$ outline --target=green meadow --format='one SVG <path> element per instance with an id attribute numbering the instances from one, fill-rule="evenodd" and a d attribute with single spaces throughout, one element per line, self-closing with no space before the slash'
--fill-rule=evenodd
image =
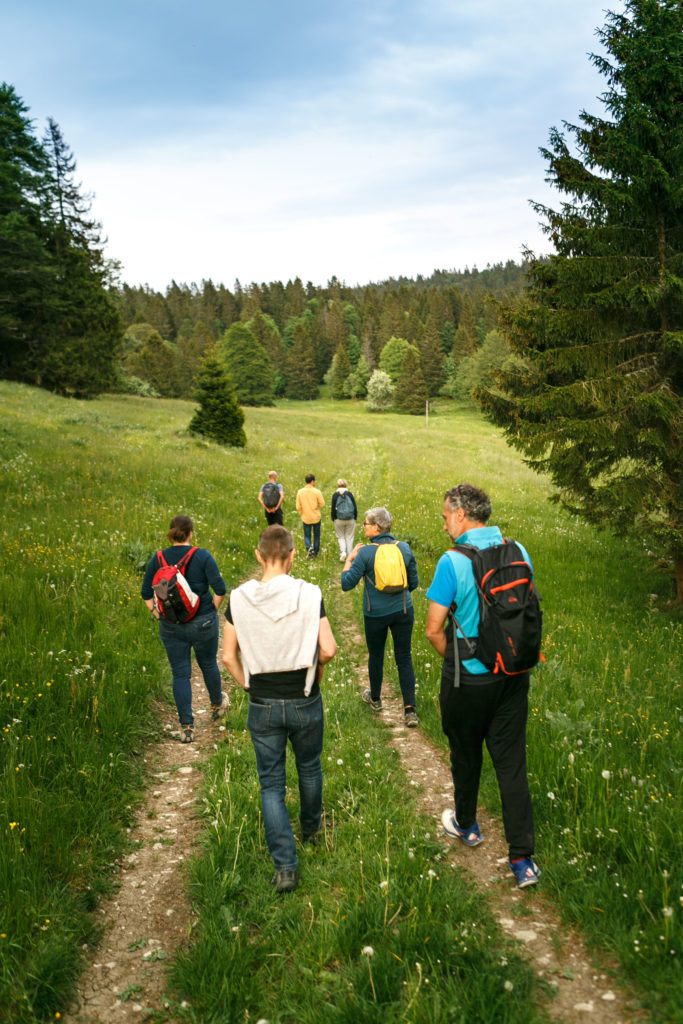
<path id="1" fill-rule="evenodd" d="M 275 468 L 286 490 L 285 521 L 304 546 L 293 500 L 306 472 L 313 471 L 328 503 L 339 476 L 346 476 L 362 510 L 381 503 L 394 513 L 396 535 L 412 544 L 420 570 L 414 646 L 421 730 L 445 750 L 438 717 L 439 660 L 424 638 L 425 591 L 447 542 L 440 516 L 444 489 L 467 479 L 491 491 L 495 523 L 529 549 L 543 600 L 546 661 L 533 673 L 528 753 L 542 883 L 523 898 L 552 900 L 650 1020 L 682 1021 L 681 917 L 683 910 L 681 754 L 683 627 L 679 613 L 666 612 L 672 580 L 656 572 L 643 544 L 596 532 L 549 504 L 548 482 L 530 472 L 491 426 L 470 408 L 445 405 L 424 418 L 371 414 L 352 402 L 279 403 L 275 409 L 246 409 L 247 449 L 230 451 L 187 435 L 192 403 L 110 395 L 85 404 L 0 381 L 0 439 L 2 443 L 0 744 L 0 1019 L 19 1024 L 56 1019 L 67 1012 L 85 945 L 98 939 L 92 909 L 116 884 L 116 868 L 147 779 L 147 746 L 161 737 L 154 705 L 172 698 L 165 654 L 139 594 L 141 571 L 179 510 L 194 517 L 197 543 L 212 550 L 230 589 L 255 570 L 254 548 L 264 521 L 256 495 L 268 469 Z M 205 767 L 202 844 L 187 879 L 197 919 L 187 950 L 171 961 L 169 1018 L 205 1024 L 266 1020 L 271 1024 L 326 1021 L 331 1022 L 543 1022 L 551 996 L 498 928 L 482 895 L 445 862 L 432 823 L 418 814 L 411 788 L 381 723 L 359 700 L 358 668 L 363 654 L 347 637 L 362 621 L 359 591 L 341 595 L 337 544 L 328 515 L 323 520 L 323 552 L 314 564 L 296 558 L 294 572 L 319 583 L 341 651 L 326 671 L 325 830 L 318 847 L 301 850 L 301 885 L 293 897 L 275 899 L 259 812 L 259 795 L 243 695 L 235 695 L 227 732 Z M 500 809 L 495 781 L 487 763 L 480 800 L 494 813 Z M 501 886 L 514 884 L 501 867 Z"/>

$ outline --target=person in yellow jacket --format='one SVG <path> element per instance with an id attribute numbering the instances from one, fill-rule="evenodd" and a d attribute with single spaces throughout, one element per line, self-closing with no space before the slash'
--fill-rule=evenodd
<path id="1" fill-rule="evenodd" d="M 315 475 L 309 472 L 305 477 L 306 486 L 298 490 L 296 498 L 296 509 L 303 523 L 304 541 L 308 558 L 317 557 L 320 547 L 320 537 L 321 509 L 326 505 L 322 493 L 315 485 Z"/>

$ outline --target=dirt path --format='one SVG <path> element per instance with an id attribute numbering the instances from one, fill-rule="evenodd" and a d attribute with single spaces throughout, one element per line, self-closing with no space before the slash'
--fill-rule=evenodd
<path id="1" fill-rule="evenodd" d="M 194 745 L 180 745 L 174 709 L 164 709 L 166 739 L 153 749 L 153 781 L 131 837 L 138 848 L 120 864 L 120 886 L 116 895 L 98 908 L 105 933 L 97 949 L 89 952 L 89 965 L 82 977 L 76 1007 L 62 1018 L 65 1024 L 123 1024 L 144 1019 L 149 1011 L 174 1016 L 165 993 L 166 963 L 188 938 L 192 923 L 186 883 L 186 862 L 195 851 L 201 825 L 197 811 L 202 777 L 198 768 L 220 736 L 220 726 L 211 724 L 203 682 L 194 676 L 196 728 Z M 546 1004 L 552 1018 L 565 1024 L 646 1024 L 648 1016 L 631 1012 L 624 997 L 586 951 L 579 937 L 564 926 L 542 889 L 519 891 L 509 871 L 501 823 L 482 810 L 478 817 L 486 841 L 474 850 L 444 836 L 444 847 L 451 865 L 468 870 L 488 901 L 503 931 L 517 941 L 554 996 Z M 442 834 L 441 812 L 452 803 L 452 782 L 445 754 L 431 745 L 420 729 L 405 729 L 400 700 L 385 691 L 381 716 L 414 790 L 417 808 L 435 819 L 436 834 Z M 351 630 L 346 639 L 360 647 L 365 641 Z M 361 678 L 359 684 L 359 690 L 368 683 Z"/>
<path id="2" fill-rule="evenodd" d="M 200 675 L 193 674 L 195 721 L 195 743 L 184 745 L 179 742 L 178 723 L 174 708 L 161 707 L 166 738 L 151 749 L 153 780 L 130 837 L 137 849 L 119 864 L 119 887 L 115 896 L 100 905 L 97 914 L 105 930 L 97 949 L 88 952 L 89 963 L 80 982 L 76 1006 L 61 1019 L 68 1024 L 118 1024 L 143 1020 L 150 1011 L 162 1014 L 169 1006 L 165 991 L 167 962 L 187 939 L 193 922 L 187 893 L 186 862 L 195 852 L 201 828 L 197 803 L 201 787 L 201 773 L 198 769 L 220 735 L 222 726 L 211 723 L 206 691 Z"/>

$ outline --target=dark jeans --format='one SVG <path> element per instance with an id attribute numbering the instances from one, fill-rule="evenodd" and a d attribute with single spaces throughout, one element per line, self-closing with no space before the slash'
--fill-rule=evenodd
<path id="1" fill-rule="evenodd" d="M 191 678 L 191 653 L 193 649 L 207 689 L 212 706 L 220 704 L 222 696 L 221 676 L 217 661 L 219 630 L 218 617 L 215 610 L 195 618 L 186 623 L 172 623 L 159 619 L 159 634 L 164 644 L 173 675 L 173 693 L 181 726 L 193 725 Z"/>
<path id="2" fill-rule="evenodd" d="M 321 761 L 324 725 L 322 696 L 318 693 L 311 697 L 282 700 L 263 698 L 250 698 L 247 723 L 254 748 L 261 790 L 262 810 L 267 844 L 277 870 L 296 869 L 298 865 L 292 828 L 285 802 L 286 788 L 286 756 L 288 739 L 294 751 L 299 783 L 301 831 L 304 836 L 312 835 L 320 829 L 322 809 L 322 787 L 323 783 Z"/>
<path id="3" fill-rule="evenodd" d="M 373 617 L 364 616 L 365 633 L 369 656 L 368 664 L 371 694 L 372 700 L 379 700 L 382 686 L 385 648 L 388 633 L 391 632 L 394 648 L 394 655 L 404 706 L 415 706 L 415 677 L 411 652 L 411 643 L 414 621 L 414 610 L 411 605 L 406 612 L 400 611 L 389 615 Z"/>
<path id="4" fill-rule="evenodd" d="M 320 547 L 320 537 L 321 523 L 319 522 L 312 524 L 303 523 L 304 537 L 305 546 L 307 551 L 311 548 L 311 532 L 313 532 L 313 548 L 314 554 L 318 554 Z"/>
<path id="5" fill-rule="evenodd" d="M 534 851 L 534 831 L 533 812 L 526 771 L 526 727 L 528 707 L 529 673 L 517 676 L 496 678 L 493 682 L 478 685 L 464 682 L 457 688 L 442 676 L 440 700 L 443 731 L 449 739 L 452 777 L 454 782 L 456 819 L 461 828 L 467 829 L 476 821 L 478 792 L 483 758 L 483 743 L 487 747 L 495 770 L 501 797 L 504 827 L 511 859 L 531 856 Z"/>
<path id="6" fill-rule="evenodd" d="M 273 512 L 265 511 L 265 515 L 266 519 L 268 525 L 275 525 L 273 524 L 283 525 L 283 517 L 282 506 Z"/>

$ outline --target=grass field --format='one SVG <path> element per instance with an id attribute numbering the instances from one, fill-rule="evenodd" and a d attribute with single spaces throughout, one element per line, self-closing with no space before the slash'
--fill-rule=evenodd
<path id="1" fill-rule="evenodd" d="M 158 732 L 150 703 L 170 692 L 165 656 L 139 595 L 140 569 L 163 540 L 171 516 L 182 509 L 195 519 L 197 543 L 213 551 L 230 589 L 254 570 L 253 550 L 264 521 L 255 496 L 268 468 L 277 468 L 286 491 L 285 520 L 301 537 L 293 507 L 295 492 L 309 470 L 329 500 L 339 475 L 347 477 L 361 509 L 384 503 L 394 512 L 396 535 L 411 542 L 420 567 L 414 650 L 421 728 L 443 747 L 436 700 L 440 665 L 424 637 L 427 587 L 445 543 L 439 512 L 445 488 L 467 478 L 491 491 L 495 522 L 529 549 L 544 602 L 546 663 L 532 677 L 529 764 L 543 889 L 597 950 L 613 958 L 654 1021 L 681 1021 L 682 805 L 681 794 L 682 620 L 660 610 L 671 593 L 671 581 L 653 572 L 644 545 L 593 532 L 547 503 L 548 489 L 473 411 L 457 407 L 429 417 L 374 416 L 349 403 L 280 404 L 275 410 L 247 410 L 247 449 L 229 451 L 187 436 L 191 404 L 113 396 L 82 404 L 0 381 L 0 435 L 3 447 L 0 630 L 3 644 L 0 853 L 0 1021 L 54 1020 L 67 1006 L 84 943 L 94 938 L 90 911 L 110 885 L 145 778 L 144 744 Z M 302 887 L 293 899 L 274 901 L 258 812 L 258 788 L 242 705 L 206 772 L 204 851 L 194 867 L 191 892 L 200 918 L 189 951 L 172 966 L 178 1002 L 187 1001 L 186 1019 L 198 1021 L 318 1021 L 323 999 L 329 1021 L 529 1021 L 544 1019 L 532 974 L 499 934 L 483 899 L 441 863 L 433 835 L 414 809 L 395 754 L 358 700 L 355 653 L 343 646 L 326 676 L 325 807 L 334 824 L 321 851 L 302 860 Z M 328 517 L 323 522 L 323 555 L 314 565 L 296 561 L 294 572 L 320 583 L 337 637 L 360 612 L 360 593 L 341 597 L 337 545 Z M 495 781 L 487 768 L 481 799 L 493 812 L 499 807 Z"/>

